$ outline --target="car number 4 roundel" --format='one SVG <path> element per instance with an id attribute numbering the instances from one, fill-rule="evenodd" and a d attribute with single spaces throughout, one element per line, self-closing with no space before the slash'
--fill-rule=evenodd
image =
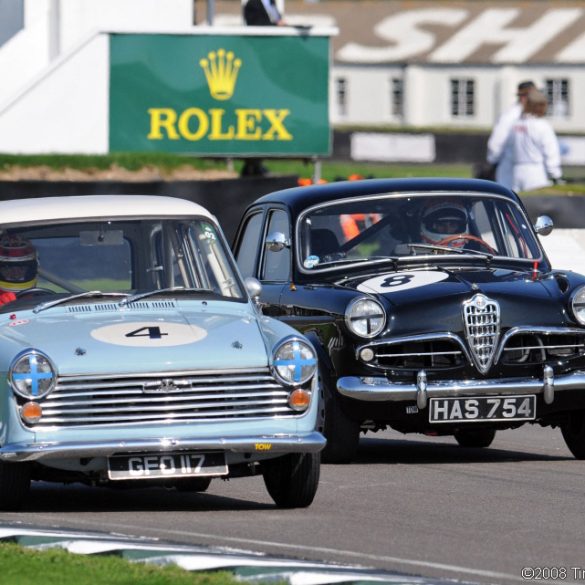
<path id="1" fill-rule="evenodd" d="M 360 291 L 368 293 L 388 293 L 397 292 L 429 285 L 442 281 L 448 278 L 448 274 L 444 272 L 434 271 L 409 271 L 407 272 L 399 272 L 376 277 L 363 282 L 357 287 Z"/>
<path id="2" fill-rule="evenodd" d="M 207 332 L 203 329 L 194 325 L 188 325 L 183 323 L 163 322 L 135 322 L 133 323 L 123 323 L 101 327 L 93 330 L 90 335 L 95 339 L 102 342 L 116 345 L 140 347 L 163 347 L 183 345 L 197 342 L 206 337 Z"/>

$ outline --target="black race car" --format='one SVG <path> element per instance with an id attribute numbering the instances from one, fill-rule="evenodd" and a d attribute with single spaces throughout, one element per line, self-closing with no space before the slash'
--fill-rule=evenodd
<path id="1" fill-rule="evenodd" d="M 246 210 L 233 246 L 242 275 L 259 279 L 258 300 L 265 314 L 282 319 L 307 335 L 318 349 L 325 402 L 326 461 L 349 461 L 355 454 L 360 433 L 390 427 L 399 431 L 453 436 L 461 446 L 488 447 L 499 429 L 516 428 L 528 422 L 560 427 L 568 446 L 576 458 L 585 458 L 585 277 L 571 272 L 553 270 L 536 234 L 547 235 L 553 228 L 551 218 L 540 216 L 533 227 L 517 194 L 492 182 L 460 179 L 376 179 L 288 189 L 262 197 Z"/>

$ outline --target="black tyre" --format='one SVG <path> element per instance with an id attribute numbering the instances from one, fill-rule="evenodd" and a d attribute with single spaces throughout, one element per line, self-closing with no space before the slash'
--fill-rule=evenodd
<path id="1" fill-rule="evenodd" d="M 320 471 L 320 453 L 309 453 L 307 454 L 291 454 L 267 461 L 262 464 L 262 468 L 265 485 L 270 495 L 279 508 L 300 508 L 309 506 L 312 502 L 318 487 Z"/>
<path id="2" fill-rule="evenodd" d="M 8 511 L 20 509 L 25 500 L 28 496 L 31 482 L 30 465 L 27 463 L 12 463 L 0 462 L 0 509 Z"/>
<path id="3" fill-rule="evenodd" d="M 496 432 L 494 429 L 465 429 L 454 432 L 454 436 L 458 444 L 463 447 L 472 448 L 484 448 L 489 447 L 495 438 Z"/>
<path id="4" fill-rule="evenodd" d="M 341 407 L 339 399 L 335 394 L 331 382 L 324 376 L 320 376 L 320 382 L 323 388 L 325 409 L 324 424 L 324 434 L 327 440 L 327 444 L 322 453 L 322 461 L 325 463 L 350 463 L 355 457 L 359 443 L 360 427 L 358 422 L 352 420 L 346 416 Z"/>
<path id="5" fill-rule="evenodd" d="M 182 492 L 203 492 L 207 491 L 211 483 L 212 477 L 195 477 L 193 478 L 185 479 L 178 481 L 175 485 L 176 490 Z"/>
<path id="6" fill-rule="evenodd" d="M 576 411 L 570 413 L 568 419 L 561 424 L 561 431 L 564 439 L 569 449 L 576 459 L 585 459 L 585 411 Z"/>

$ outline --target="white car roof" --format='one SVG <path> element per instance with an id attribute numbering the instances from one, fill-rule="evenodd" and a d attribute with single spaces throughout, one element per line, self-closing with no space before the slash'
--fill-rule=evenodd
<path id="1" fill-rule="evenodd" d="M 170 217 L 187 217 L 200 216 L 214 220 L 214 216 L 202 206 L 184 199 L 172 197 L 143 195 L 89 195 L 85 196 L 63 196 L 19 199 L 0 201 L 0 226 L 14 226 L 63 220 L 93 220 L 121 218 Z"/>

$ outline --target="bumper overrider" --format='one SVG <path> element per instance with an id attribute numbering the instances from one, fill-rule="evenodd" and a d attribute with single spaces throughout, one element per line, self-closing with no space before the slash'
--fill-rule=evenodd
<path id="1" fill-rule="evenodd" d="M 318 431 L 300 434 L 256 436 L 247 436 L 207 439 L 172 438 L 127 440 L 122 441 L 60 442 L 9 443 L 0 448 L 0 460 L 9 461 L 29 461 L 47 459 L 106 457 L 121 453 L 128 454 L 150 452 L 162 453 L 187 450 L 200 451 L 220 451 L 238 453 L 276 454 L 297 453 L 316 453 L 324 448 L 326 440 Z"/>
<path id="2" fill-rule="evenodd" d="M 429 383 L 424 369 L 418 372 L 416 383 L 393 383 L 384 377 L 368 376 L 348 376 L 339 378 L 337 382 L 337 390 L 344 396 L 366 402 L 378 402 L 387 401 L 392 402 L 415 401 L 419 409 L 426 409 L 429 398 L 440 398 L 476 396 L 503 396 L 521 394 L 543 395 L 544 403 L 551 405 L 554 401 L 556 392 L 585 390 L 585 372 L 576 372 L 555 376 L 552 367 L 544 365 L 542 378 L 520 379 L 516 378 L 500 379 L 458 380 L 443 380 Z"/>

